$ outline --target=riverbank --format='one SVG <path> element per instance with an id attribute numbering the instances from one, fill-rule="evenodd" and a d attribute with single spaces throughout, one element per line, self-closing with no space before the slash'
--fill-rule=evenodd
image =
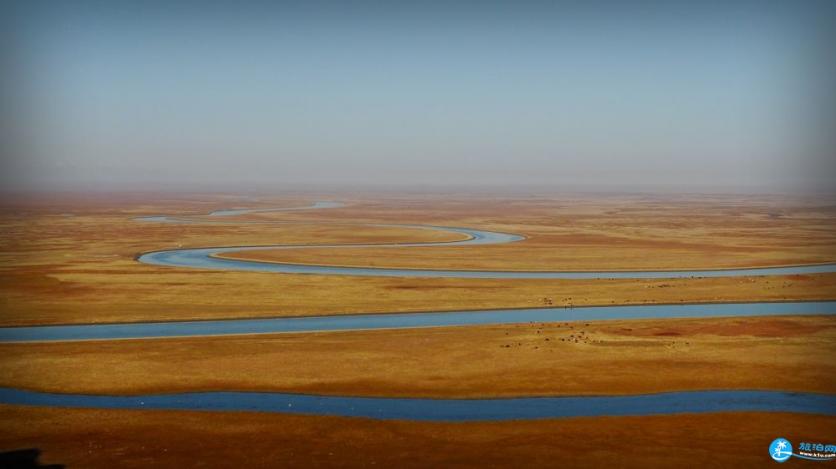
<path id="1" fill-rule="evenodd" d="M 836 440 L 833 417 L 795 414 L 732 413 L 642 417 L 583 418 L 519 422 L 478 423 L 429 423 L 272 414 L 35 408 L 15 406 L 0 406 L 0 449 L 41 448 L 40 463 L 92 468 L 164 466 L 168 467 L 313 467 L 322 466 L 359 467 L 484 467 L 486 462 L 499 467 L 608 466 L 617 458 L 619 467 L 706 466 L 721 464 L 752 467 L 774 464 L 767 451 L 770 442 L 779 435 L 795 442 Z"/>
<path id="2" fill-rule="evenodd" d="M 125 395 L 205 391 L 270 391 L 338 395 L 422 397 L 486 397 L 635 394 L 702 389 L 755 389 L 836 394 L 836 367 L 830 358 L 836 354 L 836 316 L 781 316 L 724 318 L 519 324 L 515 325 L 292 334 L 272 334 L 142 340 L 22 343 L 0 343 L 0 386 L 51 392 Z"/>

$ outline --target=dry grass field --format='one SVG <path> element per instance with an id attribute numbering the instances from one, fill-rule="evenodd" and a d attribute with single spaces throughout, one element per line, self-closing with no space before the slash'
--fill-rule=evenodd
<path id="1" fill-rule="evenodd" d="M 635 280 L 494 280 L 371 278 L 189 270 L 143 265 L 133 260 L 136 253 L 164 248 L 232 245 L 438 241 L 461 239 L 459 234 L 417 229 L 357 226 L 356 223 L 418 223 L 486 228 L 528 235 L 526 242 L 492 246 L 362 249 L 314 249 L 258 252 L 259 259 L 373 265 L 421 266 L 434 261 L 438 267 L 567 270 L 754 266 L 832 261 L 836 237 L 836 205 L 825 200 L 741 197 L 676 196 L 664 201 L 652 196 L 564 196 L 516 198 L 421 196 L 317 196 L 244 199 L 202 194 L 97 196 L 91 195 L 5 197 L 0 214 L 0 302 L 0 325 L 106 322 L 493 308 L 542 306 L 544 296 L 561 305 L 703 302 L 834 298 L 836 274 L 725 279 Z M 287 207 L 308 205 L 312 200 L 337 198 L 348 204 L 344 208 L 246 215 L 243 220 L 281 222 L 277 224 L 233 224 L 229 217 L 214 217 L 209 224 L 171 224 L 133 221 L 131 217 L 160 214 L 196 215 L 228 207 Z"/>
<path id="2" fill-rule="evenodd" d="M 496 246 L 255 251 L 239 255 L 266 261 L 373 266 L 522 270 L 598 270 L 726 268 L 836 261 L 836 203 L 823 199 L 768 196 L 503 196 L 334 194 L 239 198 L 214 194 L 63 194 L 3 197 L 0 212 L 0 325 L 87 323 L 545 306 L 544 297 L 561 306 L 661 303 L 836 299 L 836 274 L 753 277 L 632 280 L 503 280 L 388 278 L 249 273 L 155 267 L 134 261 L 139 252 L 167 248 L 241 245 L 432 242 L 462 239 L 459 234 L 409 228 L 361 226 L 365 223 L 403 223 L 473 227 L 526 235 L 525 242 Z M 0 344 L 0 386 L 59 392 L 122 394 L 210 390 L 278 391 L 375 396 L 466 397 L 642 393 L 695 389 L 765 389 L 836 393 L 836 320 L 831 316 L 800 316 L 556 323 L 418 329 L 106 341 Z M 585 418 L 491 423 L 427 423 L 246 413 L 128 411 L 0 406 L 0 451 L 34 446 L 43 450 L 42 463 L 61 463 L 73 467 L 221 467 L 324 466 L 403 467 L 574 465 L 598 466 L 711 465 L 724 461 L 747 467 L 770 463 L 766 449 L 773 437 L 835 441 L 833 417 L 789 414 L 728 413 L 647 417 Z M 216 209 L 306 206 L 315 200 L 341 200 L 345 208 L 251 214 L 235 218 L 202 216 Z M 172 224 L 134 221 L 135 216 L 172 214 L 201 223 Z"/>
<path id="3" fill-rule="evenodd" d="M 208 467 L 238 468 L 307 467 L 605 467 L 764 467 L 775 464 L 768 456 L 768 445 L 778 434 L 795 441 L 835 441 L 836 437 L 832 417 L 774 413 L 730 413 L 642 417 L 617 417 L 483 423 L 430 423 L 246 413 L 170 412 L 32 408 L 0 406 L 0 448 L 40 448 L 43 452 L 39 462 L 87 468 Z"/>
<path id="4" fill-rule="evenodd" d="M 424 215 L 403 213 L 409 219 L 424 219 L 433 224 L 472 227 L 526 235 L 526 242 L 473 247 L 465 246 L 355 250 L 314 249 L 287 251 L 255 251 L 225 254 L 229 257 L 284 262 L 386 267 L 540 271 L 547 270 L 667 270 L 714 269 L 819 263 L 833 261 L 836 242 L 836 207 L 822 202 L 796 206 L 773 199 L 696 197 L 686 198 L 679 196 L 668 199 L 638 196 L 566 198 L 505 201 L 473 200 L 463 205 L 434 204 Z"/>
<path id="5" fill-rule="evenodd" d="M 832 316 L 785 317 L 584 322 L 419 329 L 135 340 L 10 344 L 0 344 L 0 386 L 66 393 L 135 394 L 225 390 L 276 391 L 322 394 L 421 397 L 474 397 L 648 393 L 700 389 L 766 389 L 836 393 L 836 319 Z"/>

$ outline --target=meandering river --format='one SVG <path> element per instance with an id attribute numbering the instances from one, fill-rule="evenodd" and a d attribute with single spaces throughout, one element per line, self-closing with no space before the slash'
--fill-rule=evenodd
<path id="1" fill-rule="evenodd" d="M 433 399 L 303 395 L 284 393 L 218 392 L 125 396 L 46 393 L 0 387 L 0 404 L 127 409 L 181 409 L 215 411 L 255 411 L 416 420 L 458 421 L 495 420 L 740 411 L 794 412 L 836 415 L 836 395 L 755 390 L 708 390 L 620 396 L 586 396 L 483 399 Z M 269 333 L 287 333 L 545 322 L 632 319 L 692 318 L 836 313 L 836 301 L 810 302 L 761 302 L 714 304 L 647 305 L 509 309 L 251 319 L 69 325 L 0 328 L 0 342 L 135 339 Z M 458 232 L 468 237 L 462 241 L 373 245 L 291 245 L 214 247 L 153 251 L 138 256 L 138 262 L 177 268 L 199 268 L 299 274 L 408 277 L 483 278 L 551 278 L 555 279 L 719 277 L 836 272 L 836 264 L 716 270 L 665 271 L 535 272 L 409 269 L 290 264 L 219 258 L 224 254 L 249 250 L 324 248 L 404 247 L 496 244 L 522 241 L 524 236 L 468 228 L 413 225 L 386 225 Z M 210 217 L 228 217 L 260 212 L 334 208 L 342 205 L 335 202 L 318 202 L 310 206 L 273 209 L 230 209 L 211 212 Z M 182 216 L 151 216 L 138 219 L 145 222 L 199 223 L 201 218 Z"/>
<path id="2" fill-rule="evenodd" d="M 730 269 L 635 271 L 503 271 L 354 267 L 268 262 L 220 257 L 226 254 L 248 251 L 281 250 L 324 248 L 357 249 L 386 247 L 390 248 L 503 244 L 521 241 L 526 238 L 521 235 L 468 228 L 409 224 L 366 224 L 366 226 L 397 227 L 447 231 L 467 235 L 465 240 L 446 242 L 401 243 L 340 245 L 336 244 L 233 246 L 177 249 L 163 250 L 144 253 L 136 257 L 139 262 L 161 266 L 192 268 L 297 274 L 395 277 L 515 279 L 639 279 L 662 278 L 725 277 L 806 274 L 836 272 L 836 263 L 828 264 Z M 279 209 L 240 209 L 216 211 L 209 214 L 217 216 L 240 215 L 251 213 L 333 208 L 343 206 L 335 202 L 318 202 L 310 206 Z M 154 216 L 138 219 L 145 221 L 191 223 L 200 222 L 194 218 Z"/>

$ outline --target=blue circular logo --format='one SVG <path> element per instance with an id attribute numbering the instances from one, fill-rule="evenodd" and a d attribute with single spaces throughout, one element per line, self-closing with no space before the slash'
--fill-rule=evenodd
<path id="1" fill-rule="evenodd" d="M 772 458 L 776 461 L 781 463 L 787 461 L 792 455 L 792 444 L 787 440 L 783 438 L 777 438 L 770 444 L 769 449 L 769 453 Z"/>

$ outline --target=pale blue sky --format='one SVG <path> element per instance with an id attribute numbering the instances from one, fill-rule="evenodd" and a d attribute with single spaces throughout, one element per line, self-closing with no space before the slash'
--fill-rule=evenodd
<path id="1" fill-rule="evenodd" d="M 767 188 L 819 187 L 832 183 L 832 164 L 811 130 L 822 117 L 815 112 L 821 67 L 822 17 L 832 12 L 820 2 L 763 2 L 652 2 L 415 2 L 352 2 L 205 6 L 200 2 L 69 2 L 19 6 L 14 13 L 15 72 L 12 90 L 18 101 L 18 148 L 4 163 L 6 186 L 73 187 L 155 187 L 180 183 L 205 185 L 404 184 L 652 186 Z"/>

